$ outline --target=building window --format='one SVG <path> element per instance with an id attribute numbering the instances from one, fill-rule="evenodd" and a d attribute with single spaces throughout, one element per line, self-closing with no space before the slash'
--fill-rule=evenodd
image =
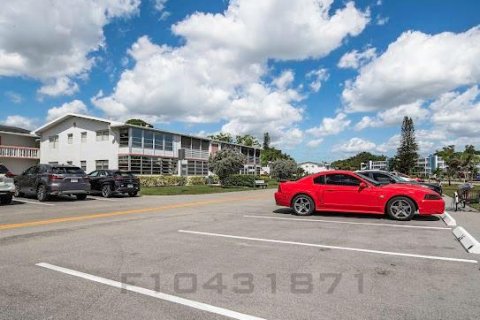
<path id="1" fill-rule="evenodd" d="M 190 137 L 186 137 L 182 136 L 181 139 L 181 148 L 190 149 L 191 149 L 191 144 L 192 142 Z"/>
<path id="2" fill-rule="evenodd" d="M 68 140 L 68 144 L 72 144 L 73 142 L 73 134 L 71 133 L 67 135 Z"/>
<path id="3" fill-rule="evenodd" d="M 119 169 L 125 171 L 129 171 L 129 157 L 127 156 L 119 156 Z"/>
<path id="4" fill-rule="evenodd" d="M 197 161 L 191 160 L 193 161 L 188 161 L 187 170 L 187 175 L 192 176 L 207 176 L 208 174 L 208 163 L 205 161 Z"/>
<path id="5" fill-rule="evenodd" d="M 58 139 L 59 139 L 58 135 L 54 136 L 49 137 L 49 145 L 51 149 L 56 149 L 58 145 Z"/>
<path id="6" fill-rule="evenodd" d="M 96 141 L 108 141 L 109 139 L 109 130 L 101 130 L 96 132 Z"/>
<path id="7" fill-rule="evenodd" d="M 109 161 L 107 160 L 96 160 L 96 170 L 105 170 L 109 168 Z"/>
<path id="8" fill-rule="evenodd" d="M 132 128 L 132 147 L 137 148 L 143 148 L 142 142 L 143 138 L 143 130 L 135 128 Z"/>
<path id="9" fill-rule="evenodd" d="M 82 143 L 86 143 L 87 141 L 87 132 L 82 132 L 81 135 L 81 141 Z"/>
<path id="10" fill-rule="evenodd" d="M 128 147 L 129 145 L 129 129 L 127 128 L 120 130 L 120 139 L 119 144 L 120 142 L 120 147 Z"/>
<path id="11" fill-rule="evenodd" d="M 164 149 L 167 151 L 173 151 L 173 135 L 169 134 L 165 134 L 165 144 Z"/>
<path id="12" fill-rule="evenodd" d="M 87 161 L 80 161 L 80 166 L 83 171 L 86 171 L 87 169 Z"/>
<path id="13" fill-rule="evenodd" d="M 144 148 L 147 149 L 153 149 L 153 142 L 154 133 L 151 131 L 144 131 Z"/>
<path id="14" fill-rule="evenodd" d="M 119 156 L 119 169 L 127 171 L 131 171 L 133 174 L 150 175 L 173 175 L 177 173 L 177 160 L 169 158 L 148 157 L 142 156 Z"/>
<path id="15" fill-rule="evenodd" d="M 155 146 L 155 150 L 163 150 L 164 148 L 164 135 L 160 133 L 156 133 L 155 136 L 155 143 L 154 141 Z"/>

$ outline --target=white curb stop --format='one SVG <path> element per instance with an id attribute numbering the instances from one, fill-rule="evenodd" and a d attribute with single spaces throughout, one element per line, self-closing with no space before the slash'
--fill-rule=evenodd
<path id="1" fill-rule="evenodd" d="M 446 211 L 441 215 L 440 216 L 447 226 L 452 227 L 458 226 L 457 225 L 456 220 Z"/>
<path id="2" fill-rule="evenodd" d="M 453 233 L 457 239 L 467 251 L 467 252 L 476 254 L 480 254 L 480 243 L 462 227 L 458 227 L 453 230 Z"/>

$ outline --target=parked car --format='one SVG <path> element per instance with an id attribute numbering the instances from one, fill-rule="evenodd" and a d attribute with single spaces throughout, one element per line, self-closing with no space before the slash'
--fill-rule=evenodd
<path id="1" fill-rule="evenodd" d="M 395 171 L 389 172 L 378 170 L 362 170 L 358 172 L 365 173 L 370 172 L 373 174 L 365 174 L 374 180 L 384 184 L 388 178 L 382 176 L 387 175 L 393 178 L 389 183 L 396 183 L 413 184 L 422 185 L 442 195 L 443 191 L 442 186 L 438 183 L 426 182 L 417 178 L 415 179 L 401 173 Z M 377 180 L 374 176 L 380 177 L 381 181 Z"/>
<path id="2" fill-rule="evenodd" d="M 15 187 L 13 178 L 14 176 L 4 165 L 0 164 L 0 203 L 3 204 L 9 204 L 12 202 L 14 193 L 15 193 Z"/>
<path id="3" fill-rule="evenodd" d="M 291 207 L 297 215 L 310 215 L 316 211 L 365 213 L 376 214 L 386 214 L 392 219 L 404 221 L 411 219 L 417 211 L 420 215 L 442 214 L 445 208 L 445 204 L 441 196 L 429 189 L 419 185 L 403 184 L 381 184 L 361 174 L 349 171 L 328 171 L 308 176 L 299 180 L 281 183 L 275 195 L 276 205 Z"/>
<path id="4" fill-rule="evenodd" d="M 126 171 L 116 170 L 97 170 L 90 173 L 89 176 L 92 188 L 92 192 L 102 193 L 101 194 L 103 197 L 108 198 L 115 194 L 127 194 L 132 197 L 136 196 L 140 190 L 140 183 L 138 178 L 131 173 Z"/>
<path id="5" fill-rule="evenodd" d="M 16 196 L 31 195 L 35 195 L 39 201 L 46 201 L 50 196 L 65 195 L 74 195 L 79 200 L 85 200 L 91 189 L 89 179 L 85 172 L 81 168 L 71 165 L 59 165 L 39 164 L 28 169 L 20 175 L 15 177 Z"/>

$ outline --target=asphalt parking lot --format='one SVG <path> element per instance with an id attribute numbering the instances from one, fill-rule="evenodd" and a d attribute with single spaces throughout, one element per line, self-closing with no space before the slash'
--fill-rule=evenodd
<path id="1" fill-rule="evenodd" d="M 58 200 L 39 204 L 35 199 L 18 199 L 13 206 L 0 206 L 0 319 L 308 319 L 477 319 L 480 313 L 479 256 L 467 253 L 453 236 L 450 228 L 438 217 L 418 218 L 408 222 L 391 221 L 382 217 L 363 215 L 318 214 L 305 218 L 291 215 L 288 209 L 276 207 L 273 201 L 273 190 L 189 196 L 119 198 L 105 199 L 90 196 L 86 201 Z"/>

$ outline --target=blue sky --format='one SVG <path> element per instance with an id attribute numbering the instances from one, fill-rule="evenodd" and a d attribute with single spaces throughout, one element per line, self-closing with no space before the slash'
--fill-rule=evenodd
<path id="1" fill-rule="evenodd" d="M 362 151 L 392 155 L 398 142 L 401 118 L 406 115 L 414 117 L 421 153 L 426 154 L 447 144 L 454 144 L 461 148 L 466 144 L 480 145 L 478 121 L 480 112 L 478 85 L 480 81 L 480 3 L 476 1 L 392 1 L 266 0 L 261 2 L 250 0 L 223 1 L 151 0 L 111 0 L 65 1 L 52 6 L 50 1 L 18 0 L 0 13 L 0 62 L 0 122 L 33 128 L 66 112 L 78 112 L 120 120 L 136 116 L 155 123 L 155 127 L 196 134 L 207 134 L 222 131 L 260 136 L 265 130 L 270 132 L 276 145 L 294 156 L 298 161 L 339 159 Z"/>

